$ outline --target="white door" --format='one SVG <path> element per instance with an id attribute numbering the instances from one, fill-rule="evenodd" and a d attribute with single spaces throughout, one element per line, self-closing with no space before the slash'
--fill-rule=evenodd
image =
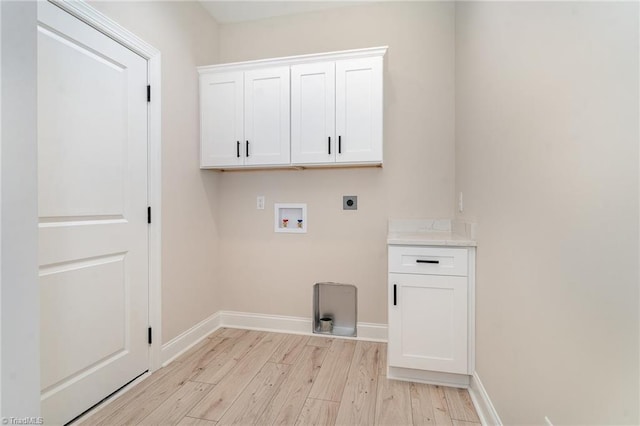
<path id="1" fill-rule="evenodd" d="M 335 62 L 330 62 L 295 65 L 291 67 L 291 159 L 294 164 L 329 163 L 334 163 L 336 154 L 335 125 Z"/>
<path id="2" fill-rule="evenodd" d="M 39 267 L 41 294 L 41 361 L 42 413 L 47 423 L 56 424 L 66 423 L 149 368 L 149 349 L 147 340 L 148 310 L 147 147 L 147 64 L 145 60 L 52 4 L 38 1 L 38 97 Z"/>
<path id="3" fill-rule="evenodd" d="M 245 100 L 244 104 L 245 136 L 244 152 L 246 165 L 258 165 L 289 164 L 290 160 L 290 91 L 289 66 L 247 71 L 245 74 Z"/>
<path id="4" fill-rule="evenodd" d="M 231 73 L 205 74 L 200 76 L 201 132 L 201 167 L 230 166 L 243 165 L 245 156 L 245 142 L 243 138 L 243 87 L 244 81 L 242 72 L 229 72 Z"/>
<path id="5" fill-rule="evenodd" d="M 392 272 L 389 276 L 390 291 L 389 300 L 393 301 L 395 288 L 395 304 L 391 303 L 389 314 L 389 336 L 388 349 L 389 365 L 406 368 L 464 374 L 468 374 L 467 349 L 467 277 L 430 275 L 396 274 Z"/>
<path id="6" fill-rule="evenodd" d="M 336 61 L 336 134 L 338 141 L 337 162 L 355 163 L 360 162 L 382 162 L 383 155 L 382 148 L 383 126 L 383 104 L 382 57 Z"/>

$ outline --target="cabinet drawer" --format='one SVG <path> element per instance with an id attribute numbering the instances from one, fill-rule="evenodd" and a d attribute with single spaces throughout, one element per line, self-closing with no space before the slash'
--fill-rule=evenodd
<path id="1" fill-rule="evenodd" d="M 438 275 L 468 276 L 468 250 L 464 248 L 414 247 L 416 246 L 389 246 L 389 251 L 388 255 L 389 263 L 389 273 L 425 274 Z"/>

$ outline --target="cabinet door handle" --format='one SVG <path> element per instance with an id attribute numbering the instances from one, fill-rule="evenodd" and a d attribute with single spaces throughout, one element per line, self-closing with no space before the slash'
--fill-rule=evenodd
<path id="1" fill-rule="evenodd" d="M 249 142 L 247 139 L 246 144 L 246 157 L 249 157 Z"/>
<path id="2" fill-rule="evenodd" d="M 427 260 L 417 259 L 416 262 L 417 263 L 437 264 L 439 264 L 439 260 Z"/>
<path id="3" fill-rule="evenodd" d="M 338 153 L 341 154 L 341 136 L 338 136 Z"/>
<path id="4" fill-rule="evenodd" d="M 397 304 L 397 286 L 395 283 L 393 286 L 393 305 L 396 306 Z"/>
<path id="5" fill-rule="evenodd" d="M 240 158 L 240 143 L 241 142 L 237 141 L 237 158 Z"/>
<path id="6" fill-rule="evenodd" d="M 329 135 L 328 140 L 328 153 L 330 156 L 331 152 L 331 138 Z"/>

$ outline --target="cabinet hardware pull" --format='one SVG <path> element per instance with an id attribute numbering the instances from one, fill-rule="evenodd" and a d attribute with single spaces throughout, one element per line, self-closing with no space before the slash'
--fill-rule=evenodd
<path id="1" fill-rule="evenodd" d="M 439 260 L 427 260 L 417 259 L 416 262 L 417 263 L 437 264 L 439 264 Z"/>
<path id="2" fill-rule="evenodd" d="M 395 283 L 393 286 L 393 305 L 396 306 L 397 304 L 397 286 Z"/>
<path id="3" fill-rule="evenodd" d="M 328 140 L 328 153 L 330 156 L 331 152 L 331 138 L 329 135 Z"/>
<path id="4" fill-rule="evenodd" d="M 249 157 L 249 142 L 247 139 L 246 144 L 246 157 Z"/>
<path id="5" fill-rule="evenodd" d="M 341 136 L 338 136 L 338 153 L 341 154 Z"/>
<path id="6" fill-rule="evenodd" d="M 241 142 L 237 141 L 237 158 L 240 158 L 240 143 Z"/>

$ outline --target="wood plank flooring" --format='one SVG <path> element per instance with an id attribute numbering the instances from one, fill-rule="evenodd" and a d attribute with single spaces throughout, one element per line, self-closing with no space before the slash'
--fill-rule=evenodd
<path id="1" fill-rule="evenodd" d="M 82 425 L 177 425 L 186 426 L 259 425 L 445 425 L 479 426 L 480 422 L 466 390 L 390 380 L 386 378 L 386 344 L 315 336 L 305 336 L 222 328 L 173 362 L 102 408 L 78 421 Z"/>

